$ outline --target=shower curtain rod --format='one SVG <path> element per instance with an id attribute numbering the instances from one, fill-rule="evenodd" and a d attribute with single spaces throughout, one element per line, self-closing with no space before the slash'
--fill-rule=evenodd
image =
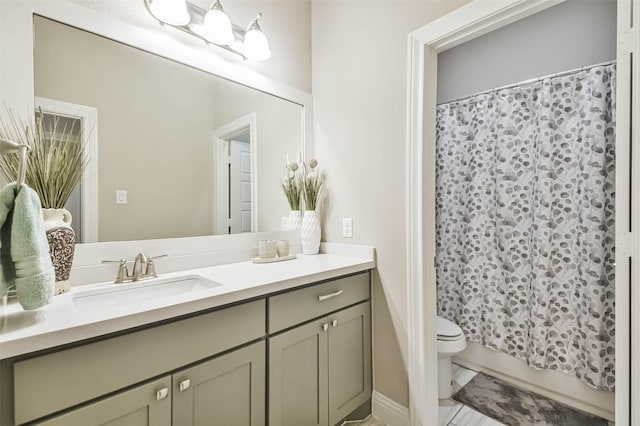
<path id="1" fill-rule="evenodd" d="M 437 106 L 453 103 L 455 103 L 472 98 L 479 95 L 495 92 L 506 89 L 518 87 L 537 82 L 549 78 L 559 77 L 591 69 L 592 68 L 602 66 L 607 66 L 615 63 L 617 60 L 611 60 L 600 63 L 581 67 L 557 73 L 531 79 L 516 83 L 514 83 L 495 88 L 490 89 L 448 101 L 437 104 Z"/>

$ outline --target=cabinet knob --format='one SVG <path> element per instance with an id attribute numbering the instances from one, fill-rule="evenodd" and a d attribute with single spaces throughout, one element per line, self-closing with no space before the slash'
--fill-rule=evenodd
<path id="1" fill-rule="evenodd" d="M 332 327 L 336 327 L 338 324 L 338 320 L 336 320 L 334 319 L 331 324 L 332 324 Z"/>
<path id="2" fill-rule="evenodd" d="M 328 330 L 329 326 L 326 322 L 325 325 L 324 323 L 322 327 L 323 331 L 327 332 L 326 331 Z"/>
<path id="3" fill-rule="evenodd" d="M 164 399 L 167 398 L 167 397 L 169 393 L 169 389 L 167 388 L 162 388 L 156 392 L 156 399 L 159 401 Z"/>
<path id="4" fill-rule="evenodd" d="M 181 381 L 179 384 L 179 388 L 180 392 L 183 392 L 190 388 L 191 382 L 190 384 L 190 379 L 188 379 Z"/>

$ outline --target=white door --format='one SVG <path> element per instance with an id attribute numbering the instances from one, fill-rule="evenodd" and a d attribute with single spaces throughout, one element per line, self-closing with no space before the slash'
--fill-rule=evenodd
<path id="1" fill-rule="evenodd" d="M 252 217 L 251 198 L 251 160 L 250 143 L 232 140 L 229 143 L 230 156 L 229 161 L 229 201 L 230 223 L 230 233 L 251 232 Z"/>

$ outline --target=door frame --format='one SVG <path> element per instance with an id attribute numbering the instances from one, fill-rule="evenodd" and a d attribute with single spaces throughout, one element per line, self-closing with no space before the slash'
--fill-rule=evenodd
<path id="1" fill-rule="evenodd" d="M 78 243 L 93 243 L 98 242 L 98 216 L 99 212 L 98 205 L 99 201 L 98 186 L 98 110 L 92 107 L 35 96 L 35 108 L 40 108 L 46 113 L 76 118 L 80 119 L 82 124 L 83 147 L 86 164 L 82 174 L 81 189 L 82 241 Z"/>
<path id="2" fill-rule="evenodd" d="M 407 215 L 407 275 L 409 415 L 411 426 L 427 425 L 433 421 L 433 413 L 438 413 L 436 327 L 436 271 L 432 261 L 435 257 L 435 139 L 437 75 L 437 57 L 438 53 L 561 3 L 566 0 L 475 0 L 409 34 L 407 56 L 407 168 L 406 181 Z M 638 71 L 640 67 L 639 54 L 634 55 L 632 69 L 631 52 L 640 50 L 640 25 L 631 26 L 632 18 L 640 24 L 640 0 L 618 0 L 617 73 L 627 78 L 617 78 L 617 133 L 616 148 L 618 158 L 629 158 L 630 166 L 616 169 L 616 223 L 640 223 L 640 204 L 637 197 L 631 198 L 631 181 L 634 188 L 640 188 L 640 150 L 634 150 L 633 158 L 629 157 L 631 143 L 640 144 L 637 128 L 639 118 L 631 116 L 631 111 L 640 111 Z M 630 305 L 640 306 L 640 294 L 631 293 L 631 275 L 636 276 L 640 267 L 637 260 L 640 249 L 639 233 L 629 226 L 619 227 L 616 231 L 616 282 L 630 285 L 616 285 L 616 424 L 627 425 L 640 419 L 640 374 L 631 368 L 630 349 L 633 343 L 635 358 L 639 352 L 640 328 L 630 329 L 630 320 L 640 322 L 640 312 L 630 312 Z"/>
<path id="3" fill-rule="evenodd" d="M 250 139 L 250 149 L 251 155 L 250 159 L 251 179 L 251 209 L 252 213 L 251 224 L 251 232 L 259 232 L 258 225 L 258 194 L 257 171 L 257 112 L 252 112 L 214 130 L 214 148 L 213 167 L 215 171 L 213 184 L 215 205 L 212 217 L 212 229 L 216 235 L 229 233 L 227 220 L 229 216 L 228 202 L 229 190 L 229 182 L 227 170 L 228 158 L 228 140 L 249 127 Z"/>

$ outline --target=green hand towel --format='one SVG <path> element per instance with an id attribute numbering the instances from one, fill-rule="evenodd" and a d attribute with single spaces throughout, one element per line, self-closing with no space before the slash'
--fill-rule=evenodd
<path id="1" fill-rule="evenodd" d="M 8 289 L 15 287 L 20 303 L 25 310 L 37 309 L 48 304 L 52 301 L 55 282 L 55 273 L 51 262 L 39 197 L 32 189 L 24 184 L 16 197 L 15 192 L 15 183 L 10 183 L 0 191 L 0 295 L 5 295 Z"/>

